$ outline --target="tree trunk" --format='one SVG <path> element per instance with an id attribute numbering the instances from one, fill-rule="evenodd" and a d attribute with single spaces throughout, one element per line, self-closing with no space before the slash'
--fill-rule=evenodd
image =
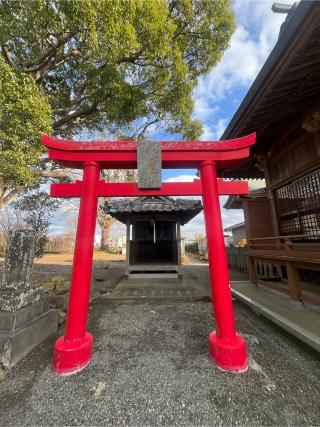
<path id="1" fill-rule="evenodd" d="M 110 224 L 106 224 L 108 225 L 101 226 L 101 234 L 100 249 L 103 250 L 109 250 L 109 241 L 110 227 L 111 229 Z"/>
<path id="2" fill-rule="evenodd" d="M 115 218 L 111 217 L 109 214 L 105 213 L 104 206 L 105 201 L 109 199 L 105 198 L 100 198 L 99 201 L 98 209 L 97 214 L 97 221 L 101 228 L 101 232 L 100 249 L 103 250 L 109 250 L 110 245 L 109 238 L 111 227 L 115 222 Z"/>

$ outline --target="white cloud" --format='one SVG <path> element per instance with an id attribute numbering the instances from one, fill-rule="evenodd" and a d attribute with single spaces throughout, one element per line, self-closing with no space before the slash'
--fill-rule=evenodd
<path id="1" fill-rule="evenodd" d="M 178 175 L 180 176 L 171 177 L 164 181 L 167 182 L 192 182 L 197 178 L 196 175 Z"/>
<path id="2" fill-rule="evenodd" d="M 211 100 L 217 101 L 224 98 L 227 92 L 238 85 L 246 85 L 250 83 L 257 74 L 263 62 L 260 53 L 258 44 L 251 37 L 249 32 L 241 24 L 236 30 L 231 40 L 230 46 L 224 55 L 221 61 L 208 75 L 201 78 L 195 92 L 196 105 L 201 105 L 203 110 L 208 110 L 209 108 L 206 101 Z M 212 109 L 216 109 L 215 105 Z"/>
<path id="3" fill-rule="evenodd" d="M 206 120 L 204 119 L 209 119 L 213 116 L 219 111 L 219 107 L 217 106 L 210 106 L 208 103 L 206 98 L 202 96 L 196 96 L 194 99 L 195 105 L 195 109 L 197 117 L 201 117 L 201 119 Z"/>
<path id="4" fill-rule="evenodd" d="M 202 139 L 219 139 L 227 123 L 227 119 L 221 118 L 216 114 L 221 111 L 217 104 L 228 96 L 233 103 L 232 96 L 234 91 L 241 87 L 247 88 L 251 85 L 277 40 L 281 23 L 285 20 L 285 15 L 279 14 L 274 14 L 271 10 L 272 1 L 267 0 L 263 1 L 235 0 L 233 4 L 237 21 L 237 28 L 231 39 L 230 46 L 217 66 L 206 76 L 201 77 L 194 93 L 195 107 L 194 117 L 204 121 L 204 131 Z"/>
<path id="5" fill-rule="evenodd" d="M 224 118 L 220 118 L 216 121 L 218 122 L 213 122 L 212 125 L 204 123 L 203 128 L 203 133 L 201 139 L 205 141 L 208 141 L 219 140 L 226 127 L 228 120 Z"/>
<path id="6" fill-rule="evenodd" d="M 275 0 L 253 0 L 234 0 L 234 9 L 236 13 L 238 23 L 249 29 L 252 34 L 258 34 L 255 38 L 258 43 L 261 57 L 266 58 L 277 40 L 281 24 L 286 17 L 286 14 L 279 14 L 272 12 L 271 7 Z M 294 4 L 292 0 L 285 0 L 280 3 Z"/>

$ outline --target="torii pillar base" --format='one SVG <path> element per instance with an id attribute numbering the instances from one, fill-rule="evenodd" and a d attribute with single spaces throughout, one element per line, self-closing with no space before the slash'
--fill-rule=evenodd
<path id="1" fill-rule="evenodd" d="M 219 369 L 225 371 L 240 372 L 245 372 L 248 368 L 246 345 L 245 341 L 241 335 L 236 334 L 236 339 L 234 342 L 230 343 L 224 340 L 222 340 L 217 336 L 215 330 L 209 334 L 209 347 L 210 357 L 211 361 L 215 363 Z"/>
<path id="2" fill-rule="evenodd" d="M 56 341 L 54 349 L 53 364 L 53 368 L 56 374 L 62 376 L 66 376 L 74 374 L 80 371 L 89 365 L 92 358 L 93 344 L 93 337 L 91 333 L 86 332 L 85 336 L 80 340 L 72 342 L 65 341 L 65 337 L 61 337 Z"/>

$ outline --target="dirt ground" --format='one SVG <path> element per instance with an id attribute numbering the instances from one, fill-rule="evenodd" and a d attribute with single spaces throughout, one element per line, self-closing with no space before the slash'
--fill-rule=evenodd
<path id="1" fill-rule="evenodd" d="M 35 261 L 33 271 L 33 282 L 39 284 L 43 284 L 49 281 L 54 277 L 62 277 L 69 281 L 71 277 L 73 258 L 73 252 L 63 252 L 61 253 L 48 253 L 43 257 Z M 95 249 L 93 257 L 93 279 L 94 281 L 97 275 L 98 281 L 102 281 L 103 273 L 108 268 L 108 279 L 114 270 L 124 269 L 124 265 L 125 255 L 109 253 L 104 251 L 96 250 Z M 183 264 L 188 265 L 201 264 L 205 265 L 208 263 L 205 260 L 194 254 L 187 253 L 183 258 Z M 0 275 L 2 275 L 4 257 L 0 257 Z"/>
<path id="2" fill-rule="evenodd" d="M 39 284 L 43 284 L 49 281 L 54 277 L 62 277 L 69 281 L 71 277 L 73 257 L 73 252 L 55 253 L 46 254 L 43 258 L 36 260 L 33 269 L 33 282 Z M 104 282 L 104 278 L 107 282 L 109 279 L 114 283 L 114 276 L 119 276 L 124 264 L 124 255 L 113 254 L 102 251 L 95 251 L 93 258 L 93 281 Z M 0 275 L 2 275 L 2 271 L 4 259 L 3 256 L 0 260 Z M 108 269 L 108 273 L 106 275 L 106 269 Z"/>
<path id="3" fill-rule="evenodd" d="M 92 283 L 94 289 L 102 293 L 107 292 L 116 286 L 116 285 L 124 275 L 124 267 L 125 255 L 114 254 L 98 250 L 94 251 L 93 260 Z M 61 277 L 68 281 L 71 279 L 73 256 L 73 252 L 64 252 L 62 253 L 55 253 L 46 254 L 43 258 L 36 260 L 33 269 L 33 284 L 45 284 L 55 277 Z M 205 288 L 210 291 L 210 284 L 208 272 L 208 266 L 207 261 L 194 254 L 187 253 L 182 259 L 185 271 L 193 280 L 201 282 Z M 247 276 L 243 273 L 234 270 L 230 270 L 230 280 L 246 280 Z M 4 258 L 0 256 L 0 278 L 2 275 L 2 271 Z"/>
<path id="4" fill-rule="evenodd" d="M 61 253 L 49 253 L 35 262 L 36 265 L 46 264 L 67 265 L 72 265 L 73 257 L 73 252 L 63 252 Z M 103 263 L 111 261 L 120 261 L 125 259 L 125 255 L 114 254 L 98 250 L 94 251 L 93 259 L 95 263 L 99 262 Z"/>

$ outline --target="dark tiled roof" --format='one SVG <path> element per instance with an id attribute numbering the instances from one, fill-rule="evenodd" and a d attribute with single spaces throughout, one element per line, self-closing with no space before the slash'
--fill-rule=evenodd
<path id="1" fill-rule="evenodd" d="M 143 197 L 132 199 L 127 199 L 129 198 L 115 200 L 105 203 L 105 211 L 116 218 L 121 220 L 130 215 L 137 213 L 176 213 L 178 217 L 180 215 L 183 223 L 188 221 L 199 213 L 202 209 L 202 205 L 200 200 L 185 199 L 175 198 L 161 196 L 159 197 Z"/>

